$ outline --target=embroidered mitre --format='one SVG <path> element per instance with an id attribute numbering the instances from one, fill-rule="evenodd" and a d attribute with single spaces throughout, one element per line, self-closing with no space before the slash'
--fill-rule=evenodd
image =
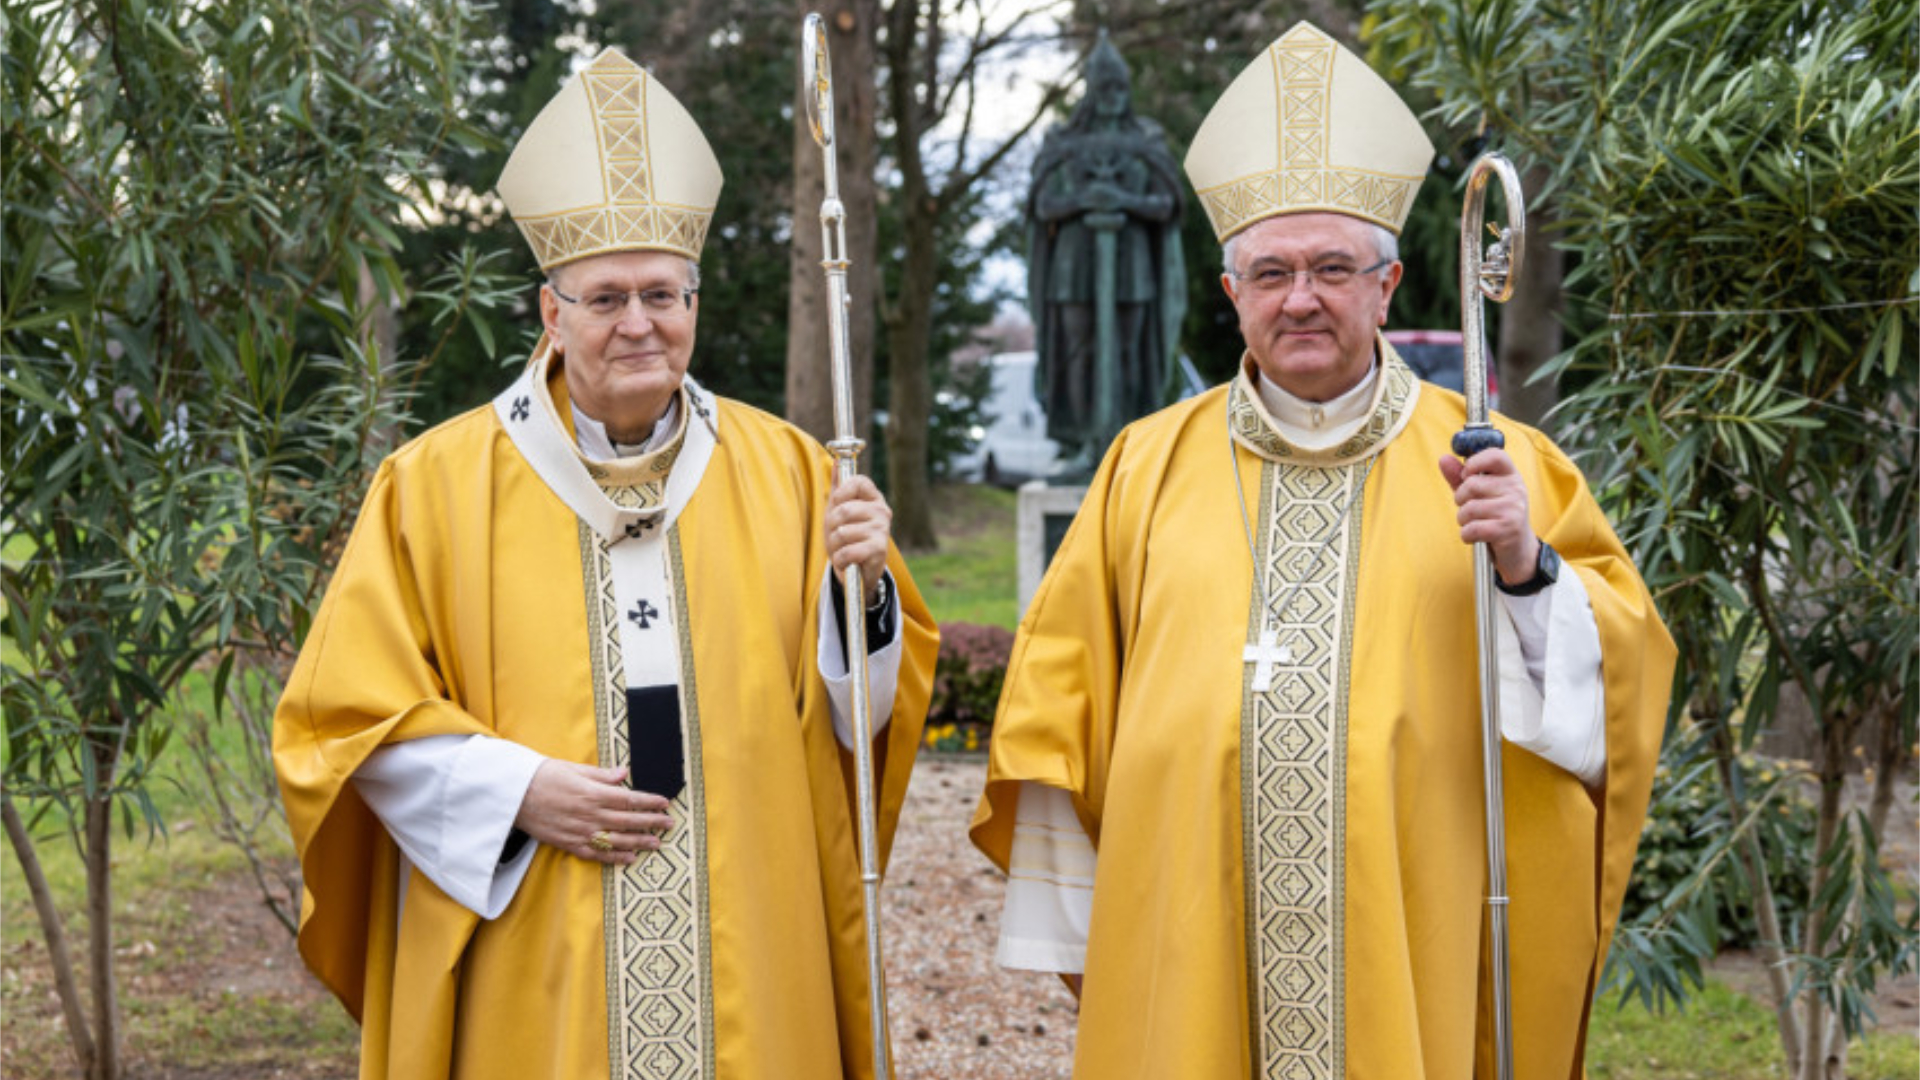
<path id="1" fill-rule="evenodd" d="M 514 148 L 496 187 L 543 270 L 588 256 L 625 250 L 664 251 L 698 259 L 723 181 L 719 162 L 692 116 L 656 79 L 616 49 L 608 48 L 566 84 L 537 115 Z"/>
<path id="2" fill-rule="evenodd" d="M 1345 213 L 1400 233 L 1435 150 L 1411 110 L 1366 63 L 1316 27 L 1304 21 L 1293 26 L 1244 69 L 1204 118 L 1185 160 L 1185 169 L 1221 242 L 1254 223 L 1277 215 L 1316 211 Z"/>

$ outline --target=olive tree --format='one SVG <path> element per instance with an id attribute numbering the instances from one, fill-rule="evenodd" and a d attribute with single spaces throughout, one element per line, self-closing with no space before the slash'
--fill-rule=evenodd
<path id="1" fill-rule="evenodd" d="M 0 269 L 0 417 L 4 420 L 5 632 L 12 648 L 0 677 L 6 732 L 0 811 L 47 941 L 70 1040 L 83 1076 L 108 1080 L 123 1074 L 114 966 L 112 846 L 115 832 L 159 825 L 146 788 L 170 736 L 167 701 L 196 668 L 225 684 L 237 653 L 284 653 L 303 630 L 323 550 L 341 534 L 369 465 L 402 427 L 404 362 L 382 351 L 373 316 L 410 296 L 393 256 L 407 222 L 432 214 L 441 189 L 427 163 L 443 144 L 474 141 L 459 115 L 476 12 L 452 0 L 389 4 L 333 0 L 32 0 L 9 3 L 4 15 L 4 265 Z M 86 880 L 84 999 L 36 846 L 63 832 L 80 854 Z M 413 297 L 453 315 L 491 296 L 483 260 L 461 255 Z"/>

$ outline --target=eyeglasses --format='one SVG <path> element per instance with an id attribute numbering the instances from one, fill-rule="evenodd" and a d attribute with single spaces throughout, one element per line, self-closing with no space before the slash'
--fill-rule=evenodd
<path id="1" fill-rule="evenodd" d="M 1330 262 L 1297 271 L 1279 266 L 1263 266 L 1248 274 L 1231 270 L 1232 276 L 1259 292 L 1290 291 L 1297 277 L 1303 275 L 1307 278 L 1310 291 L 1328 294 L 1340 292 L 1351 287 L 1362 277 L 1390 265 L 1395 260 L 1384 259 L 1362 270 L 1340 262 Z"/>
<path id="2" fill-rule="evenodd" d="M 658 287 L 633 292 L 619 291 L 599 291 L 579 297 L 570 297 L 549 281 L 548 288 L 563 301 L 580 306 L 586 316 L 596 321 L 611 322 L 622 318 L 636 298 L 649 319 L 665 321 L 679 318 L 690 312 L 692 298 L 698 290 L 691 287 L 670 288 Z"/>

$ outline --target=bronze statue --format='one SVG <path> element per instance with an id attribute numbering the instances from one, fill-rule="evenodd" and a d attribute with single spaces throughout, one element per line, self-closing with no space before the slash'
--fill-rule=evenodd
<path id="1" fill-rule="evenodd" d="M 1133 115 L 1128 67 L 1103 33 L 1086 65 L 1087 91 L 1067 122 L 1049 133 L 1035 163 L 1028 200 L 1030 305 L 1036 329 L 1038 395 L 1046 407 L 1049 437 L 1059 443 L 1070 473 L 1089 474 L 1123 425 L 1161 406 L 1171 397 L 1176 343 L 1185 309 L 1186 285 L 1179 236 L 1183 197 L 1179 172 L 1158 123 Z"/>

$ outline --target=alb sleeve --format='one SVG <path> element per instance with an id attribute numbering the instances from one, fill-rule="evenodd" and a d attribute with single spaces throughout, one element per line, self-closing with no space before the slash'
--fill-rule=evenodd
<path id="1" fill-rule="evenodd" d="M 883 602 L 878 610 L 868 611 L 866 627 L 869 654 L 867 664 L 870 712 L 873 719 L 872 735 L 877 737 L 890 720 L 895 700 L 902 654 L 898 592 L 890 570 L 882 576 Z M 836 597 L 836 604 L 819 604 L 820 617 L 817 666 L 827 689 L 835 734 L 842 745 L 851 749 L 854 743 L 851 715 L 852 684 L 842 626 L 837 616 L 839 591 L 829 570 L 821 587 Z"/>
<path id="2" fill-rule="evenodd" d="M 395 743 L 376 749 L 352 775 L 353 784 L 409 860 L 452 899 L 489 920 L 506 909 L 531 863 L 534 844 L 523 843 L 503 860 L 518 811 L 535 772 L 546 759 L 533 750 L 504 739 L 478 735 L 439 735 Z"/>
<path id="3" fill-rule="evenodd" d="M 1552 587 L 1530 597 L 1502 596 L 1501 616 L 1496 621 L 1500 647 L 1500 706 L 1502 734 L 1507 740 L 1575 774 L 1590 788 L 1598 786 L 1605 774 L 1605 718 L 1599 634 L 1590 599 L 1580 575 L 1569 570 Z"/>

